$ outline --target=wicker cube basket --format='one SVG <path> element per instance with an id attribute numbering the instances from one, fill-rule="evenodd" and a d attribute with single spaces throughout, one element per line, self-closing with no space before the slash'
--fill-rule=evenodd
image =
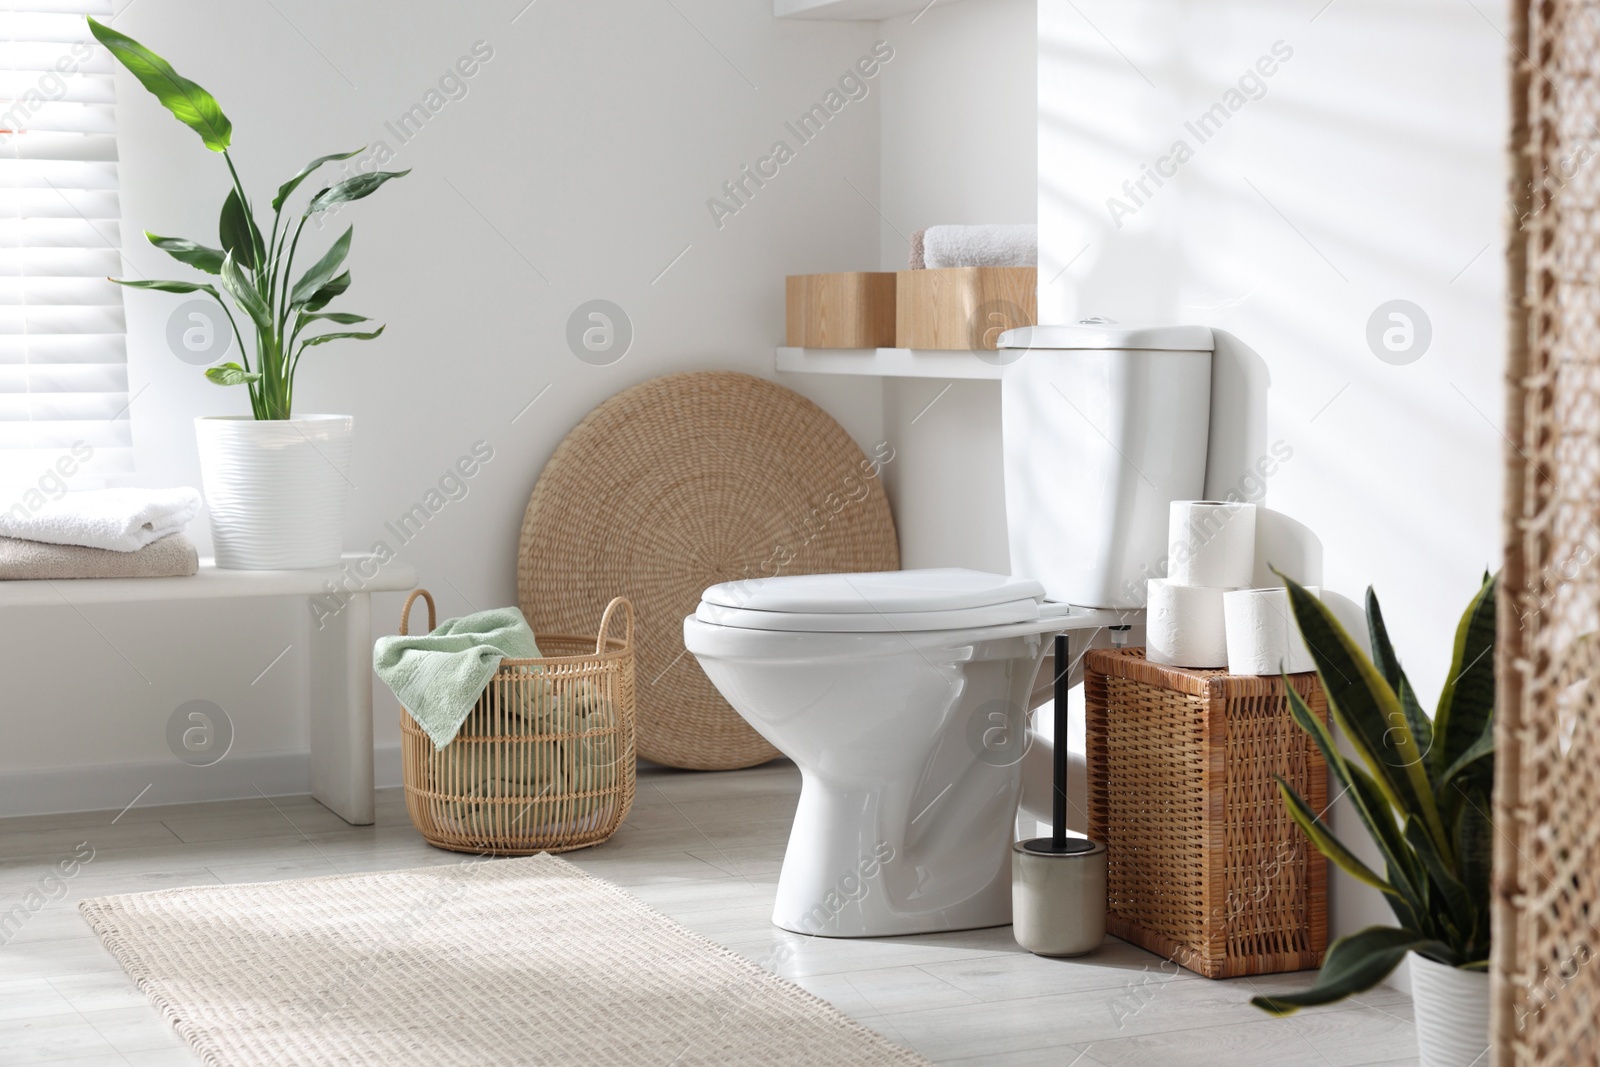
<path id="1" fill-rule="evenodd" d="M 1319 967 L 1327 944 L 1327 868 L 1290 817 L 1273 778 L 1280 775 L 1319 813 L 1329 804 L 1327 766 L 1310 738 L 1291 720 L 1282 678 L 1232 676 L 1223 671 L 1165 667 L 1146 662 L 1143 649 L 1091 650 L 1086 656 L 1088 835 L 1108 845 L 1108 931 L 1212 979 Z M 1326 701 L 1315 673 L 1290 675 L 1290 682 L 1317 715 L 1326 720 Z"/>
<path id="2" fill-rule="evenodd" d="M 631 602 L 619 596 L 604 610 L 597 637 L 556 634 L 536 635 L 542 658 L 505 658 L 454 740 L 440 750 L 403 707 L 401 717 L 404 790 L 410 819 L 429 844 L 456 851 L 510 855 L 571 851 L 604 842 L 619 828 L 632 806 L 636 788 L 634 622 Z M 437 624 L 434 600 L 425 589 L 409 596 L 401 613 L 399 634 L 407 634 L 411 607 L 419 596 L 427 602 L 430 632 Z M 607 636 L 614 619 L 625 620 L 622 638 Z"/>

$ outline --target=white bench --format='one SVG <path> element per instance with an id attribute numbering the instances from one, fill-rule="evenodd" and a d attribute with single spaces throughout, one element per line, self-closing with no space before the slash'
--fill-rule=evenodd
<path id="1" fill-rule="evenodd" d="M 345 568 L 287 571 L 220 570 L 209 559 L 201 561 L 199 573 L 191 577 L 94 579 L 42 581 L 0 581 L 0 609 L 270 597 L 306 597 L 308 605 L 320 603 L 309 629 L 310 774 L 313 797 L 353 825 L 374 823 L 374 759 L 372 717 L 372 638 L 370 593 L 411 590 L 416 584 L 415 568 L 392 562 L 381 566 L 370 555 L 345 556 Z M 340 593 L 344 606 L 332 612 L 326 586 L 329 581 L 347 583 Z M 360 589 L 351 590 L 350 574 L 360 577 Z"/>

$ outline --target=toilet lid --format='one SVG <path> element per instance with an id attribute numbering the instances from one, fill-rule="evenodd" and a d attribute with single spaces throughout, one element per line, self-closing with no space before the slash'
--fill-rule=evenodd
<path id="1" fill-rule="evenodd" d="M 958 629 L 1037 620 L 1045 588 L 1037 581 L 956 568 L 787 576 L 745 580 L 712 586 L 705 591 L 695 616 L 706 623 L 747 628 L 820 632 L 869 632 Z"/>
<path id="2" fill-rule="evenodd" d="M 777 612 L 732 608 L 701 602 L 693 618 L 709 625 L 751 630 L 765 630 L 792 633 L 900 633 L 967 630 L 1037 621 L 1040 617 L 1038 601 L 1022 600 L 1000 605 L 930 612 L 876 613 L 872 612 L 824 613 Z"/>

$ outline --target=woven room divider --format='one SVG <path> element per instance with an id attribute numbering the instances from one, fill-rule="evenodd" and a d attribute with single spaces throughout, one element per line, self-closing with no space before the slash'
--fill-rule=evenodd
<path id="1" fill-rule="evenodd" d="M 1492 962 L 1492 1043 L 1497 1064 L 1525 1067 L 1600 1063 L 1600 729 L 1600 391 L 1600 11 L 1591 0 L 1512 0 L 1511 231 L 1508 244 L 1509 324 L 1506 544 L 1499 618 L 1494 942 Z"/>

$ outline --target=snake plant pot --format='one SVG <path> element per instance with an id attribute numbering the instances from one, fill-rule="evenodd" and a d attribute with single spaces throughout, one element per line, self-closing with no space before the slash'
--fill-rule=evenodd
<path id="1" fill-rule="evenodd" d="M 1489 999 L 1489 978 L 1487 972 L 1466 970 L 1441 964 L 1413 953 L 1409 956 L 1420 1067 L 1480 1067 L 1487 1062 Z"/>
<path id="2" fill-rule="evenodd" d="M 259 421 L 247 416 L 202 417 L 195 419 L 201 471 L 218 568 L 243 570 L 304 569 L 336 566 L 340 563 L 354 423 L 350 416 L 308 415 L 285 420 Z"/>

